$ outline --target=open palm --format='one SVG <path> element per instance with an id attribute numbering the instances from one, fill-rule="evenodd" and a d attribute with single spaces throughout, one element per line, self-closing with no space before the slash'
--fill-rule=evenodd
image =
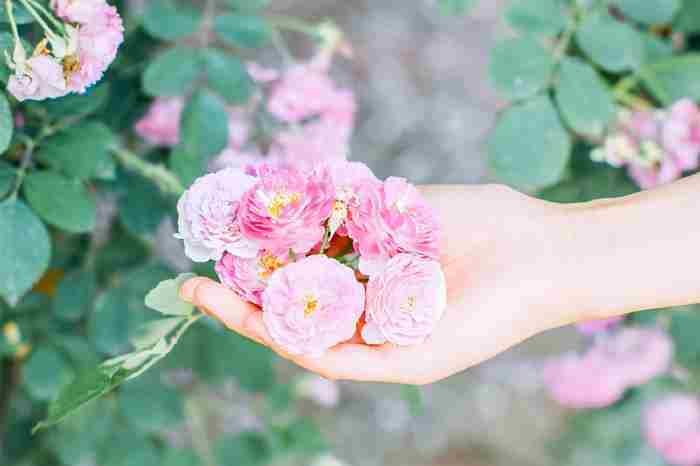
<path id="1" fill-rule="evenodd" d="M 554 263 L 554 242 L 549 239 L 549 221 L 555 217 L 556 210 L 549 204 L 535 200 L 498 185 L 477 186 L 424 186 L 420 190 L 437 211 L 443 229 L 441 262 L 447 279 L 448 295 L 448 308 L 433 334 L 421 345 L 403 347 L 389 343 L 378 346 L 365 345 L 357 336 L 350 341 L 331 348 L 320 358 L 301 357 L 287 354 L 274 343 L 266 331 L 259 308 L 242 300 L 231 290 L 207 278 L 194 278 L 183 286 L 182 295 L 209 315 L 220 320 L 228 328 L 271 348 L 284 357 L 327 378 L 423 384 L 441 379 L 483 361 L 541 331 L 568 323 L 551 299 L 550 278 Z"/>

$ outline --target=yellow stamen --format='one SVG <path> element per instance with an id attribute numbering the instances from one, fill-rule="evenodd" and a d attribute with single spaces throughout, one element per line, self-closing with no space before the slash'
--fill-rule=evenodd
<path id="1" fill-rule="evenodd" d="M 400 309 L 405 312 L 411 313 L 415 310 L 416 302 L 416 297 L 412 296 L 410 296 L 407 300 L 407 302 L 401 305 Z"/>
<path id="2" fill-rule="evenodd" d="M 299 193 L 294 193 L 280 192 L 276 193 L 267 207 L 267 210 L 270 216 L 276 219 L 280 216 L 283 209 L 293 203 L 298 202 L 301 197 Z"/>
<path id="3" fill-rule="evenodd" d="M 47 38 L 44 38 L 37 44 L 33 52 L 33 56 L 46 55 L 50 52 L 49 51 L 48 46 L 49 42 Z"/>
<path id="4" fill-rule="evenodd" d="M 305 297 L 304 314 L 305 317 L 309 317 L 317 310 L 318 306 L 318 302 L 317 298 L 312 295 L 308 295 Z"/>
<path id="5" fill-rule="evenodd" d="M 283 265 L 282 261 L 275 256 L 271 254 L 264 254 L 259 260 L 258 264 L 263 269 L 258 273 L 260 280 L 265 280 L 275 271 Z"/>
<path id="6" fill-rule="evenodd" d="M 75 55 L 67 55 L 63 60 L 63 68 L 64 76 L 67 78 L 72 74 L 76 72 L 80 69 L 80 63 L 79 58 Z"/>

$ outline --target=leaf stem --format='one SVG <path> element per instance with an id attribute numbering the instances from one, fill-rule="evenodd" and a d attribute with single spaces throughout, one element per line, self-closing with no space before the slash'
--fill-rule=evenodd
<path id="1" fill-rule="evenodd" d="M 133 171 L 154 182 L 164 193 L 178 196 L 182 194 L 185 189 L 175 175 L 163 165 L 148 162 L 132 152 L 123 148 L 114 148 L 113 151 L 118 161 L 127 169 Z"/>
<path id="2" fill-rule="evenodd" d="M 47 37 L 51 38 L 56 35 L 54 32 L 37 12 L 29 2 L 28 0 L 19 0 L 22 4 L 40 25 L 46 33 Z"/>

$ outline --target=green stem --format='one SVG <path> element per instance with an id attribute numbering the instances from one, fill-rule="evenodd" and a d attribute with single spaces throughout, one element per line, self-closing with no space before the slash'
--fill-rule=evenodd
<path id="1" fill-rule="evenodd" d="M 272 26 L 278 29 L 288 30 L 305 34 L 317 39 L 321 38 L 317 27 L 302 21 L 295 18 L 279 16 L 281 17 L 267 17 L 267 19 Z"/>
<path id="2" fill-rule="evenodd" d="M 8 197 L 12 199 L 16 198 L 26 175 L 27 170 L 31 162 L 33 153 L 36 146 L 35 141 L 27 137 L 25 150 L 23 154 L 17 174 L 15 185 L 11 193 Z"/>
<path id="3" fill-rule="evenodd" d="M 60 22 L 52 13 L 45 8 L 42 4 L 35 0 L 27 0 L 45 16 L 61 33 L 65 33 L 64 23 Z"/>
<path id="4" fill-rule="evenodd" d="M 185 189 L 175 175 L 162 165 L 148 162 L 144 160 L 135 154 L 123 148 L 115 148 L 113 151 L 118 161 L 128 170 L 133 171 L 154 182 L 164 193 L 178 196 L 182 194 Z"/>
<path id="5" fill-rule="evenodd" d="M 46 33 L 46 35 L 50 38 L 55 35 L 54 31 L 49 27 L 43 19 L 36 11 L 28 1 L 29 0 L 19 0 L 22 4 L 37 22 L 39 23 Z"/>
<path id="6" fill-rule="evenodd" d="M 14 40 L 15 40 L 15 44 L 21 44 L 20 39 L 18 32 L 16 21 L 14 16 L 12 0 L 5 0 L 5 7 L 8 18 L 11 28 Z"/>

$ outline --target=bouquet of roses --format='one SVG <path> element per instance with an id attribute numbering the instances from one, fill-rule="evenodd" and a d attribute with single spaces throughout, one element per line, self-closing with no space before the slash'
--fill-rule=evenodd
<path id="1" fill-rule="evenodd" d="M 418 344 L 431 334 L 446 306 L 445 279 L 439 263 L 439 227 L 436 215 L 415 187 L 402 178 L 391 177 L 382 182 L 363 163 L 340 160 L 328 163 L 302 164 L 275 161 L 252 164 L 242 169 L 229 168 L 198 178 L 178 201 L 178 237 L 183 239 L 187 256 L 197 262 L 216 261 L 215 269 L 222 283 L 236 292 L 242 298 L 261 307 L 266 328 L 275 343 L 289 354 L 317 356 L 329 348 L 353 337 L 360 326 L 362 339 L 369 344 L 389 342 L 400 345 Z"/>

